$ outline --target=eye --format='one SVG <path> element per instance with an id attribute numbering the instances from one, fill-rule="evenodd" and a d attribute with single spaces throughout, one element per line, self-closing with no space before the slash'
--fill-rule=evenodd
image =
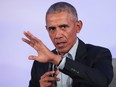
<path id="1" fill-rule="evenodd" d="M 67 24 L 65 24 L 58 26 L 62 29 L 65 29 L 69 27 Z"/>
<path id="2" fill-rule="evenodd" d="M 50 31 L 53 31 L 57 28 L 55 27 L 48 27 L 47 29 Z"/>

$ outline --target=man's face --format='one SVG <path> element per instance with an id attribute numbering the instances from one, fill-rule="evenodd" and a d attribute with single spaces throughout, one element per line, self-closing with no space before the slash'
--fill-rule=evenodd
<path id="1" fill-rule="evenodd" d="M 68 52 L 73 45 L 75 44 L 77 37 L 76 35 L 80 30 L 78 26 L 78 21 L 77 21 L 71 18 L 73 17 L 66 12 L 62 12 L 60 13 L 48 14 L 46 20 L 46 27 L 48 31 L 50 37 L 54 45 L 60 54 L 62 55 Z"/>

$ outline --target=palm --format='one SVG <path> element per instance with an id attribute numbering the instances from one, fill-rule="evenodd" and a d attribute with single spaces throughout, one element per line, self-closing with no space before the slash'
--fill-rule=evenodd
<path id="1" fill-rule="evenodd" d="M 24 35 L 30 40 L 28 40 L 24 38 L 22 38 L 22 40 L 31 46 L 37 51 L 38 55 L 39 56 L 29 56 L 29 59 L 36 60 L 40 62 L 46 63 L 44 62 L 49 62 L 51 58 L 54 54 L 44 45 L 41 41 L 29 32 L 24 32 Z"/>

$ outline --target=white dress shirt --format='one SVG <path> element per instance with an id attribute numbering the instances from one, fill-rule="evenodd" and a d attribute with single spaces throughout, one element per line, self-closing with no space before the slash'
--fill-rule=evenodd
<path id="1" fill-rule="evenodd" d="M 76 41 L 76 42 L 73 46 L 69 51 L 69 52 L 63 55 L 63 58 L 61 62 L 57 68 L 59 69 L 63 69 L 65 65 L 66 60 L 66 56 L 67 57 L 71 58 L 67 55 L 69 54 L 72 56 L 72 60 L 75 60 L 76 53 L 77 47 L 78 49 L 78 45 L 79 41 L 78 43 L 78 37 Z M 60 78 L 60 81 L 57 81 L 57 87 L 72 87 L 72 79 L 67 75 L 61 72 L 60 72 L 57 77 Z"/>

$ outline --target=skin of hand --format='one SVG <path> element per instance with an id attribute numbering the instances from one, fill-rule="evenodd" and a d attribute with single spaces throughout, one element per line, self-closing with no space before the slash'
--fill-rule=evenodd
<path id="1" fill-rule="evenodd" d="M 55 87 L 54 83 L 52 82 L 56 81 L 60 81 L 60 79 L 56 77 L 59 73 L 59 70 L 55 70 L 57 71 L 51 71 L 47 72 L 43 75 L 41 77 L 39 83 L 40 81 L 40 87 Z M 52 75 L 55 74 L 55 76 L 54 77 L 50 76 Z"/>
<path id="2" fill-rule="evenodd" d="M 48 62 L 50 62 L 56 65 L 58 64 L 61 59 L 61 56 L 59 55 L 57 55 L 53 53 L 43 44 L 41 40 L 37 38 L 28 31 L 23 33 L 25 34 L 24 35 L 29 39 L 23 38 L 22 39 L 22 40 L 36 50 L 38 54 L 38 56 L 32 56 L 34 55 L 29 56 L 30 61 L 31 60 L 34 60 L 45 63 Z"/>

